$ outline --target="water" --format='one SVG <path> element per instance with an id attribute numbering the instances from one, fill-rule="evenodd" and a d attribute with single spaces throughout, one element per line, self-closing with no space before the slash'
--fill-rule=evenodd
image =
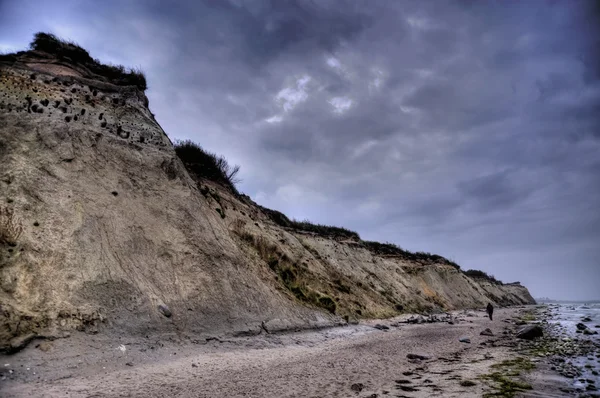
<path id="1" fill-rule="evenodd" d="M 552 309 L 553 316 L 547 321 L 551 324 L 555 324 L 560 332 L 560 336 L 564 339 L 573 339 L 588 345 L 595 345 L 595 351 L 585 356 L 574 358 L 571 362 L 581 369 L 581 375 L 573 378 L 573 387 L 582 390 L 592 393 L 598 393 L 592 389 L 594 385 L 600 391 L 600 302 L 576 303 L 549 303 L 548 306 Z M 578 331 L 577 324 L 583 324 L 587 326 L 590 331 L 598 332 L 598 334 L 592 335 L 586 335 Z"/>

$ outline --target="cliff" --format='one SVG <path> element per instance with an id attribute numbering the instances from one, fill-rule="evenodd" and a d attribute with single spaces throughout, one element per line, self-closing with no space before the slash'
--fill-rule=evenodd
<path id="1" fill-rule="evenodd" d="M 104 66 L 70 47 L 74 54 L 43 47 L 0 58 L 0 350 L 14 352 L 35 337 L 55 338 L 75 329 L 89 333 L 122 333 L 131 335 L 174 334 L 183 337 L 247 334 L 288 329 L 328 326 L 366 317 L 385 317 L 408 311 L 431 311 L 483 306 L 489 301 L 501 305 L 534 303 L 526 288 L 518 284 L 506 285 L 465 275 L 456 265 L 439 256 L 379 250 L 376 244 L 361 241 L 358 237 L 319 233 L 283 223 L 277 213 L 263 208 L 226 187 L 190 173 L 150 111 L 140 75 Z"/>

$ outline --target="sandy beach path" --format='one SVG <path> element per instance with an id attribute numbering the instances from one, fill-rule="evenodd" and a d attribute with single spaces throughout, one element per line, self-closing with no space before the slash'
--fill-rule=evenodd
<path id="1" fill-rule="evenodd" d="M 511 325 L 506 321 L 515 315 L 516 309 L 498 309 L 492 322 L 483 311 L 460 314 L 458 324 L 438 323 L 411 325 L 403 323 L 386 331 L 363 326 L 361 332 L 330 339 L 331 331 L 291 334 L 284 336 L 258 336 L 246 340 L 243 347 L 220 349 L 218 345 L 211 347 L 193 345 L 179 346 L 173 356 L 174 347 L 167 347 L 153 357 L 144 357 L 146 349 L 129 349 L 127 358 L 120 358 L 111 349 L 109 357 L 89 351 L 85 354 L 69 355 L 64 339 L 62 348 L 43 353 L 38 349 L 14 358 L 12 366 L 19 368 L 19 361 L 37 361 L 37 376 L 9 381 L 1 385 L 5 397 L 305 397 L 452 397 L 481 396 L 487 388 L 476 376 L 487 373 L 491 364 L 516 356 L 504 342 L 513 338 L 501 333 Z M 418 354 L 432 357 L 424 360 L 410 360 L 406 354 Z M 489 327 L 496 336 L 481 336 L 480 331 Z M 460 337 L 468 337 L 472 343 L 459 342 Z M 381 324 L 393 324 L 392 319 Z"/>

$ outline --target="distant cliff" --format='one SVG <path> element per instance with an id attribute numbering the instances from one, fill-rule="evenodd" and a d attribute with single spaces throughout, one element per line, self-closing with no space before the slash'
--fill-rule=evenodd
<path id="1" fill-rule="evenodd" d="M 367 317 L 386 317 L 409 311 L 421 312 L 484 306 L 489 300 L 500 306 L 535 302 L 524 286 L 468 277 L 457 265 L 437 255 L 407 252 L 394 246 L 362 241 L 356 236 L 288 220 L 283 214 L 264 208 L 226 186 L 190 172 L 149 110 L 142 73 L 103 65 L 80 48 L 47 35 L 38 37 L 31 51 L 0 56 L 0 350 L 16 351 L 34 337 L 57 337 L 73 329 L 88 333 L 122 333 L 143 335 L 167 333 L 188 336 L 216 334 L 254 334 L 266 331 L 327 326 Z"/>

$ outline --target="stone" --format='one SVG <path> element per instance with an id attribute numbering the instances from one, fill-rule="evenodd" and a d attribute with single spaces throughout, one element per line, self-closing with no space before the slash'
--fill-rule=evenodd
<path id="1" fill-rule="evenodd" d="M 357 392 L 361 392 L 363 390 L 364 386 L 364 384 L 360 383 L 355 383 L 350 386 L 351 390 Z"/>
<path id="2" fill-rule="evenodd" d="M 410 353 L 406 355 L 408 359 L 419 360 L 426 360 L 431 359 L 431 357 L 430 355 L 420 354 L 416 354 Z"/>
<path id="3" fill-rule="evenodd" d="M 578 323 L 576 326 L 578 330 L 583 330 L 587 329 L 587 326 L 586 325 L 582 323 Z"/>
<path id="4" fill-rule="evenodd" d="M 516 337 L 522 339 L 528 340 L 532 340 L 538 337 L 542 337 L 543 335 L 543 329 L 538 325 L 530 325 L 532 326 L 527 326 L 523 328 L 518 331 Z"/>
<path id="5" fill-rule="evenodd" d="M 597 331 L 593 331 L 587 328 L 583 330 L 583 334 L 586 335 L 594 335 L 599 333 Z"/>
<path id="6" fill-rule="evenodd" d="M 481 332 L 480 335 L 489 336 L 494 336 L 493 331 L 492 333 L 491 329 L 487 328 Z"/>
<path id="7" fill-rule="evenodd" d="M 169 318 L 173 315 L 172 314 L 169 308 L 165 305 L 163 304 L 159 304 L 158 307 L 159 312 L 166 317 Z"/>
<path id="8" fill-rule="evenodd" d="M 459 337 L 459 342 L 466 343 L 470 344 L 471 343 L 470 338 L 466 337 L 461 337 L 460 339 Z"/>
<path id="9" fill-rule="evenodd" d="M 389 327 L 385 325 L 380 324 L 376 324 L 374 327 L 375 329 L 384 330 L 389 330 Z"/>
<path id="10" fill-rule="evenodd" d="M 18 336 L 10 340 L 10 349 L 6 350 L 8 354 L 13 354 L 21 350 L 27 346 L 30 342 L 34 340 L 38 336 L 34 333 L 29 333 L 25 335 Z"/>

